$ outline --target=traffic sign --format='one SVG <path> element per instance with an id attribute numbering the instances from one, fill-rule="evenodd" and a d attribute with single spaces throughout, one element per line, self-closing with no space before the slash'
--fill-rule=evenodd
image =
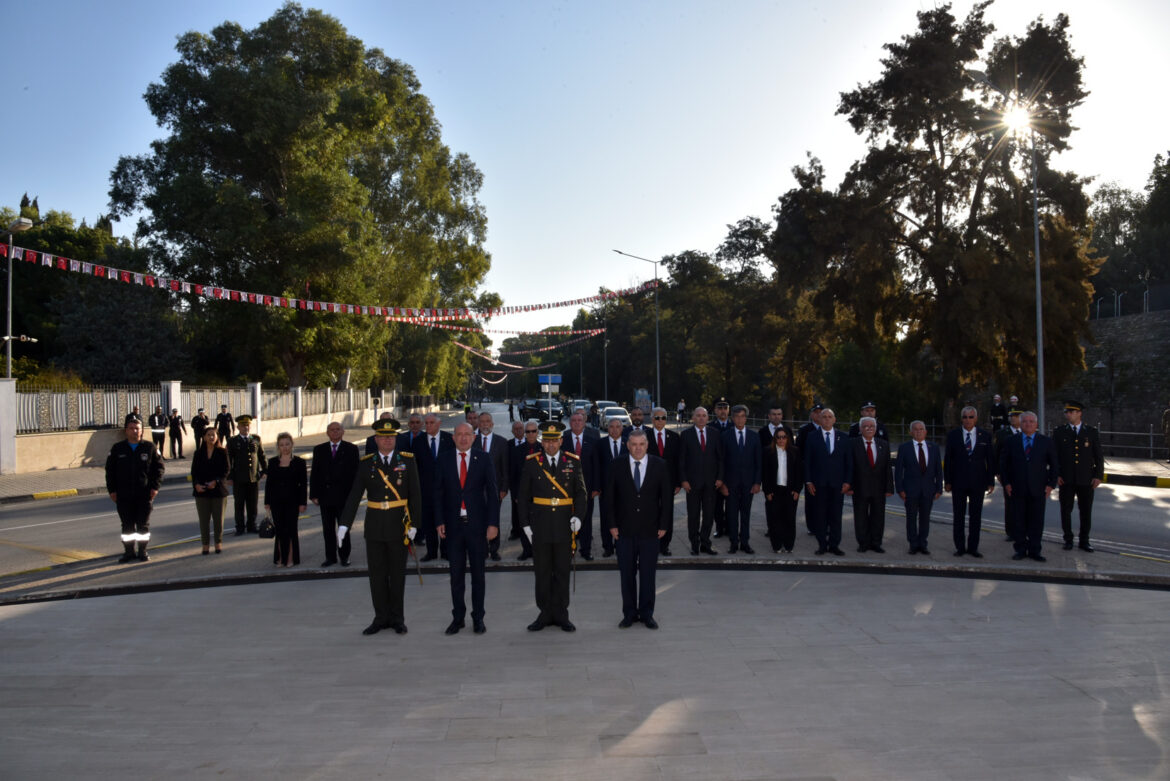
<path id="1" fill-rule="evenodd" d="M 541 385 L 541 393 L 559 393 L 559 385 L 553 385 Z"/>
<path id="2" fill-rule="evenodd" d="M 559 385 L 562 381 L 562 375 L 558 374 L 538 374 L 538 382 L 543 385 Z"/>

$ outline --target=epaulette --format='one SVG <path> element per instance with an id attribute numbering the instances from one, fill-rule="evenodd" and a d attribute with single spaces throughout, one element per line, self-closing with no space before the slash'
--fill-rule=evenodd
<path id="1" fill-rule="evenodd" d="M 404 451 L 399 451 L 399 455 L 405 458 L 414 458 L 414 454 L 412 452 Z"/>
<path id="2" fill-rule="evenodd" d="M 576 460 L 580 460 L 580 456 L 573 452 L 570 452 L 566 451 L 564 455 L 568 457 Z"/>
<path id="3" fill-rule="evenodd" d="M 526 460 L 536 458 L 537 458 L 542 454 L 539 452 L 535 452 L 530 454 L 526 457 Z"/>
<path id="4" fill-rule="evenodd" d="M 365 455 L 359 460 L 363 461 L 368 460 L 372 458 L 376 455 L 372 453 L 370 454 Z"/>

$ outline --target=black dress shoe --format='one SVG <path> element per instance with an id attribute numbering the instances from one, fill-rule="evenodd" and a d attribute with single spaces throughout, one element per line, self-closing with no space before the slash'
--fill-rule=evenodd
<path id="1" fill-rule="evenodd" d="M 730 547 L 730 548 L 728 552 L 730 554 L 734 554 L 738 552 L 739 548 L 737 544 L 733 543 Z"/>
<path id="2" fill-rule="evenodd" d="M 434 553 L 428 552 L 421 558 L 420 562 L 427 562 L 432 561 L 437 559 L 439 557 Z"/>
<path id="3" fill-rule="evenodd" d="M 670 548 L 666 548 L 660 552 L 660 555 L 664 557 L 671 557 L 672 555 Z"/>
<path id="4" fill-rule="evenodd" d="M 635 622 L 632 618 L 623 618 L 619 623 L 619 628 L 626 629 L 632 627 Z"/>
<path id="5" fill-rule="evenodd" d="M 700 551 L 705 554 L 710 555 L 718 555 L 709 544 L 704 544 L 700 546 Z"/>
<path id="6" fill-rule="evenodd" d="M 1065 541 L 1063 545 L 1063 550 L 1068 551 L 1072 550 L 1074 546 L 1072 540 L 1068 541 Z"/>
<path id="7" fill-rule="evenodd" d="M 910 555 L 914 555 L 918 553 L 918 548 L 916 547 L 910 547 L 908 553 Z"/>
<path id="8" fill-rule="evenodd" d="M 876 553 L 881 554 L 885 554 L 884 548 L 880 546 L 871 546 L 869 550 Z"/>
<path id="9" fill-rule="evenodd" d="M 335 564 L 335 562 L 331 560 L 327 560 L 322 562 L 319 566 L 323 568 L 331 566 Z"/>
<path id="10" fill-rule="evenodd" d="M 692 545 L 691 548 L 691 555 L 694 556 L 698 556 L 700 551 L 699 547 L 696 545 Z"/>
<path id="11" fill-rule="evenodd" d="M 1026 559 L 1027 555 L 1023 553 L 1015 553 L 1011 558 L 1016 561 Z"/>
<path id="12" fill-rule="evenodd" d="M 864 553 L 868 550 L 867 546 L 863 545 L 859 545 L 857 549 L 858 554 L 859 553 Z"/>
<path id="13" fill-rule="evenodd" d="M 979 559 L 983 558 L 983 554 L 975 550 L 968 550 L 968 554 L 973 557 Z"/>
<path id="14" fill-rule="evenodd" d="M 588 561 L 593 561 L 595 557 L 590 553 L 584 551 L 581 555 L 583 560 Z"/>
<path id="15" fill-rule="evenodd" d="M 966 552 L 962 550 L 955 550 L 953 554 L 956 557 L 961 557 Z"/>
<path id="16" fill-rule="evenodd" d="M 395 624 L 391 624 L 389 628 L 393 629 L 397 634 L 402 635 L 406 634 L 409 631 L 404 623 L 397 623 Z"/>
<path id="17" fill-rule="evenodd" d="M 605 549 L 607 550 L 603 550 L 603 557 L 606 558 L 612 557 L 614 555 L 614 551 L 611 549 Z"/>
<path id="18" fill-rule="evenodd" d="M 569 620 L 567 619 L 559 623 L 561 628 L 565 632 L 574 632 L 576 629 L 575 625 Z"/>
<path id="19" fill-rule="evenodd" d="M 1088 542 L 1084 542 L 1079 545 L 1079 549 L 1083 551 L 1091 553 L 1094 552 L 1094 548 Z"/>
<path id="20" fill-rule="evenodd" d="M 741 547 L 741 551 L 746 554 L 754 555 L 754 549 L 752 549 L 750 545 L 745 543 Z"/>
<path id="21" fill-rule="evenodd" d="M 827 548 L 822 546 L 823 547 L 818 547 L 815 552 L 816 555 L 822 555 L 822 556 L 826 553 L 828 549 Z"/>
<path id="22" fill-rule="evenodd" d="M 236 536 L 241 536 L 245 534 L 246 533 L 244 529 L 242 528 L 236 528 L 235 533 Z"/>
<path id="23" fill-rule="evenodd" d="M 642 620 L 644 625 L 647 629 L 656 630 L 660 627 L 659 626 L 655 619 L 651 617 L 647 617 Z"/>
<path id="24" fill-rule="evenodd" d="M 931 555 L 929 549 L 924 546 L 919 548 L 919 553 L 920 553 L 927 556 Z"/>
<path id="25" fill-rule="evenodd" d="M 490 554 L 490 559 L 497 562 L 501 560 L 501 557 L 498 551 L 492 551 Z"/>
<path id="26" fill-rule="evenodd" d="M 517 557 L 517 560 L 524 561 L 532 558 L 532 554 L 529 552 L 522 552 L 520 556 Z"/>
<path id="27" fill-rule="evenodd" d="M 844 551 L 837 547 L 833 547 L 828 550 L 835 555 L 840 556 L 845 556 Z"/>
<path id="28" fill-rule="evenodd" d="M 376 621 L 372 623 L 362 631 L 362 635 L 372 635 L 377 633 L 386 627 L 382 624 Z"/>
<path id="29" fill-rule="evenodd" d="M 445 630 L 445 635 L 453 635 L 458 633 L 461 629 L 465 627 L 465 622 L 462 620 L 452 620 L 452 621 Z"/>
<path id="30" fill-rule="evenodd" d="M 1047 558 L 1040 554 L 1036 554 L 1029 557 L 1035 561 L 1040 562 L 1046 562 Z"/>
<path id="31" fill-rule="evenodd" d="M 545 622 L 538 618 L 538 619 L 528 625 L 527 628 L 528 631 L 533 632 L 540 631 L 548 625 Z"/>
<path id="32" fill-rule="evenodd" d="M 473 632 L 476 634 L 482 634 L 486 632 L 486 626 L 482 620 L 473 620 Z"/>
<path id="33" fill-rule="evenodd" d="M 712 535 L 712 538 L 716 539 L 721 537 L 725 535 L 720 531 L 716 530 Z"/>
<path id="34" fill-rule="evenodd" d="M 351 562 L 347 559 L 343 559 L 339 561 L 341 567 L 349 567 Z"/>

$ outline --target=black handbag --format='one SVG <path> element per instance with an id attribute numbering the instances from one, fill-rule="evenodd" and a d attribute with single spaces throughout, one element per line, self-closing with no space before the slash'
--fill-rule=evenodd
<path id="1" fill-rule="evenodd" d="M 264 518 L 260 522 L 258 528 L 258 536 L 261 538 L 271 539 L 275 537 L 275 526 L 271 516 L 266 514 Z"/>

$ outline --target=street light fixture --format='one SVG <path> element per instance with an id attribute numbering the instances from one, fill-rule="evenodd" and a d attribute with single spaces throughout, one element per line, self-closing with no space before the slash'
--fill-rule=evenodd
<path id="1" fill-rule="evenodd" d="M 13 233 L 28 230 L 33 227 L 33 222 L 29 218 L 19 217 L 7 226 L 8 237 L 7 258 L 7 318 L 6 341 L 6 379 L 12 379 L 12 356 L 13 334 L 12 316 L 13 306 Z"/>
<path id="2" fill-rule="evenodd" d="M 653 404 L 662 405 L 660 366 L 659 320 L 658 287 L 658 267 L 662 260 L 653 260 L 614 249 L 617 254 L 654 264 L 655 276 L 654 298 L 655 302 L 655 337 L 656 359 L 656 397 Z"/>

